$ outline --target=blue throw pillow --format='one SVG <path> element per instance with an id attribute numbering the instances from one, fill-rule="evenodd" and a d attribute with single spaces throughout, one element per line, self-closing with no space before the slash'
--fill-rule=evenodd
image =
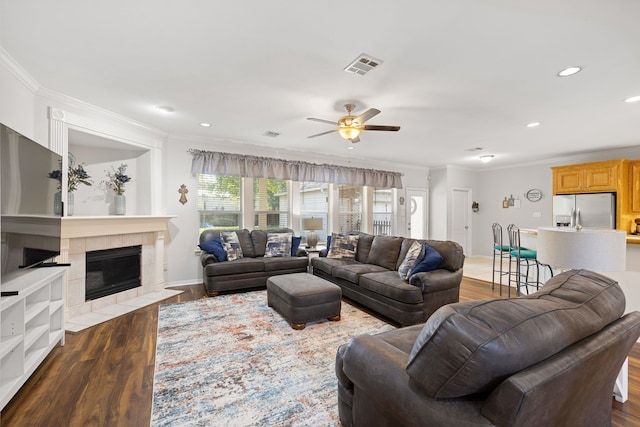
<path id="1" fill-rule="evenodd" d="M 225 249 L 223 248 L 221 239 L 218 236 L 218 238 L 208 241 L 199 244 L 199 247 L 206 252 L 214 255 L 218 261 L 227 261 L 227 255 Z"/>
<path id="2" fill-rule="evenodd" d="M 302 238 L 301 236 L 294 236 L 292 237 L 291 256 L 296 256 L 297 252 L 301 242 Z"/>
<path id="3" fill-rule="evenodd" d="M 421 272 L 426 272 L 431 271 L 437 268 L 439 264 L 443 261 L 443 258 L 438 251 L 426 243 L 424 243 L 422 256 L 417 260 L 411 271 L 409 276 Z"/>

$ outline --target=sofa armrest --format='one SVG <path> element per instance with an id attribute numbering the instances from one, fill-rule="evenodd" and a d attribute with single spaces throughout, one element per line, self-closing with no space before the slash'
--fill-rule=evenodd
<path id="1" fill-rule="evenodd" d="M 200 260 L 203 267 L 207 265 L 208 264 L 215 263 L 219 262 L 216 257 L 212 254 L 202 251 L 200 255 Z"/>
<path id="2" fill-rule="evenodd" d="M 461 269 L 454 272 L 444 269 L 438 269 L 427 272 L 422 272 L 411 275 L 409 283 L 422 289 L 423 294 L 436 292 L 459 287 L 463 276 L 463 270 Z"/>
<path id="3" fill-rule="evenodd" d="M 296 257 L 308 257 L 308 253 L 306 249 L 302 248 L 298 248 L 298 249 L 296 252 Z"/>
<path id="4" fill-rule="evenodd" d="M 341 362 L 336 361 L 336 370 L 340 367 L 342 372 L 338 376 L 340 383 L 347 388 L 355 387 L 360 390 L 366 390 L 367 394 L 379 397 L 379 404 L 396 404 L 401 406 L 410 402 L 415 399 L 414 392 L 408 388 L 409 377 L 405 370 L 408 359 L 408 354 L 386 342 L 367 334 L 354 337 L 347 345 L 343 346 L 340 356 Z M 403 412 L 406 414 L 410 413 L 410 407 L 406 407 Z"/>

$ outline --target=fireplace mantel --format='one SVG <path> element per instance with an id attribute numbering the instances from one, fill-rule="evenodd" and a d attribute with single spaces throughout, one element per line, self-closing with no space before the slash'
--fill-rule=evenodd
<path id="1" fill-rule="evenodd" d="M 168 215 L 159 216 L 143 215 L 138 216 L 74 216 L 62 218 L 62 224 L 61 239 L 67 239 L 89 237 L 107 236 L 120 234 L 143 233 L 150 232 L 167 231 L 167 225 L 169 220 L 176 216 Z"/>

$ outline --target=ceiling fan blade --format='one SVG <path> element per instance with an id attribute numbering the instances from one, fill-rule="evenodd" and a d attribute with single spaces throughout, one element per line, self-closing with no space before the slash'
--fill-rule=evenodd
<path id="1" fill-rule="evenodd" d="M 394 126 L 374 125 L 365 125 L 364 127 L 363 125 L 363 130 L 384 131 L 398 131 L 400 130 L 400 126 Z"/>
<path id="2" fill-rule="evenodd" d="M 337 132 L 337 129 L 335 129 L 333 130 L 327 131 L 313 135 L 307 137 L 309 138 L 313 138 L 324 135 L 335 132 Z"/>
<path id="3" fill-rule="evenodd" d="M 337 122 L 333 121 L 326 120 L 322 119 L 314 118 L 307 118 L 307 120 L 319 122 L 333 125 L 337 125 Z"/>
<path id="4" fill-rule="evenodd" d="M 374 108 L 370 108 L 370 109 L 366 111 L 362 114 L 354 119 L 354 121 L 361 125 L 367 121 L 381 112 L 380 110 Z"/>

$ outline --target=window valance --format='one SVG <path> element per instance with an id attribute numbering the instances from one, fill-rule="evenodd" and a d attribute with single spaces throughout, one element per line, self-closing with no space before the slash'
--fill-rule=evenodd
<path id="1" fill-rule="evenodd" d="M 357 185 L 388 188 L 402 188 L 401 173 L 361 168 L 348 167 L 326 164 L 317 164 L 300 161 L 292 161 L 279 159 L 191 149 L 187 151 L 193 155 L 191 173 L 196 174 L 229 175 L 245 177 L 278 179 L 351 185 Z"/>

